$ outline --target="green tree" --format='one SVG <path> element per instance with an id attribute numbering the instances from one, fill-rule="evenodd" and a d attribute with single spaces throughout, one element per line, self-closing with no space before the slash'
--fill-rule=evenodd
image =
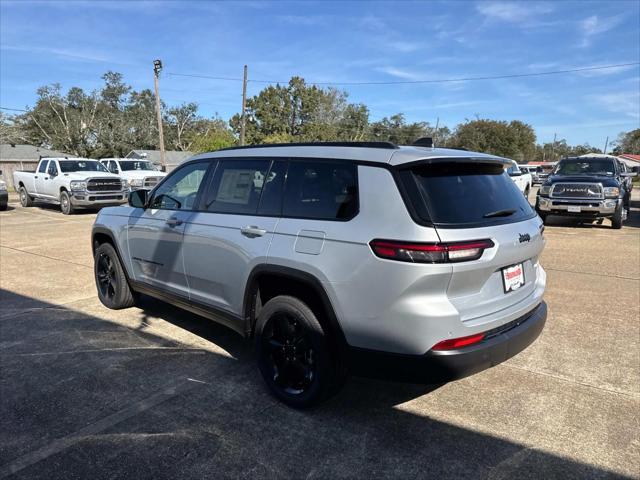
<path id="1" fill-rule="evenodd" d="M 621 132 L 617 139 L 614 143 L 615 147 L 613 150 L 613 154 L 619 155 L 624 153 L 629 154 L 640 154 L 640 129 L 636 129 L 628 132 Z"/>
<path id="2" fill-rule="evenodd" d="M 506 122 L 486 119 L 477 119 L 458 125 L 450 143 L 454 147 L 502 156 L 520 161 L 526 160 L 535 155 L 536 150 L 535 145 L 536 136 L 531 126 L 519 121 Z"/>
<path id="3" fill-rule="evenodd" d="M 196 153 L 213 151 L 232 146 L 236 144 L 236 139 L 233 134 L 227 123 L 216 115 L 214 118 L 207 120 L 202 120 L 198 127 L 206 129 L 203 131 L 192 131 L 189 138 L 190 144 L 189 150 Z"/>

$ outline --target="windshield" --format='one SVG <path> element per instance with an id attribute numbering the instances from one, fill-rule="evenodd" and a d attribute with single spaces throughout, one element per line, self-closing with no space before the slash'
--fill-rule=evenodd
<path id="1" fill-rule="evenodd" d="M 533 217 L 535 213 L 519 189 L 500 165 L 481 164 L 471 163 L 444 163 L 417 166 L 401 172 L 402 181 L 408 193 L 409 199 L 420 219 L 438 225 L 480 226 L 521 221 Z"/>
<path id="2" fill-rule="evenodd" d="M 102 164 L 97 161 L 87 160 L 65 160 L 63 161 L 59 161 L 61 171 L 64 173 L 78 172 L 80 171 L 101 172 L 108 173 L 108 171 Z"/>
<path id="3" fill-rule="evenodd" d="M 151 161 L 140 161 L 139 160 L 133 161 L 125 161 L 119 160 L 121 171 L 147 170 L 156 170 Z"/>
<path id="4" fill-rule="evenodd" d="M 608 159 L 592 159 L 579 161 L 573 160 L 565 160 L 560 162 L 555 169 L 554 174 L 565 175 L 614 175 L 615 171 L 615 166 L 613 161 Z"/>

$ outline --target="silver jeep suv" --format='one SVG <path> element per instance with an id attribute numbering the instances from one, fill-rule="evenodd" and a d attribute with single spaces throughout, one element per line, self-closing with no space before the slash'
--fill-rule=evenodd
<path id="1" fill-rule="evenodd" d="M 128 207 L 103 208 L 97 217 L 92 234 L 97 290 L 103 305 L 115 309 L 134 306 L 139 294 L 150 295 L 224 324 L 244 336 L 254 338 L 258 367 L 272 393 L 291 407 L 312 406 L 337 391 L 349 373 L 431 384 L 461 378 L 495 365 L 517 354 L 538 338 L 546 319 L 546 306 L 542 299 L 547 277 L 538 260 L 544 245 L 542 222 L 505 172 L 506 159 L 472 152 L 374 142 L 273 145 L 233 148 L 195 156 L 176 169 L 151 191 L 133 191 Z"/>

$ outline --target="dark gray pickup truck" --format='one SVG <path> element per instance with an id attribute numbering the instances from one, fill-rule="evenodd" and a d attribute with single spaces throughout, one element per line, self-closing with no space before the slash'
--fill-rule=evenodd
<path id="1" fill-rule="evenodd" d="M 544 221 L 548 215 L 572 216 L 589 220 L 607 218 L 611 220 L 613 229 L 621 229 L 623 222 L 627 217 L 631 195 L 628 178 L 638 174 L 625 171 L 616 157 L 603 155 L 590 157 L 574 157 L 562 159 L 556 166 L 552 173 L 539 189 L 536 200 L 536 210 L 538 214 Z"/>

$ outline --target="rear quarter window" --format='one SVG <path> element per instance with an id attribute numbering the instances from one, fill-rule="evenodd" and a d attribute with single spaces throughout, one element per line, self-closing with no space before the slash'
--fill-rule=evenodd
<path id="1" fill-rule="evenodd" d="M 519 222 L 536 216 L 534 210 L 501 165 L 471 161 L 467 163 L 460 162 L 425 164 L 401 170 L 400 178 L 407 195 L 408 201 L 420 223 L 432 224 L 437 226 L 464 227 L 468 228 Z"/>

